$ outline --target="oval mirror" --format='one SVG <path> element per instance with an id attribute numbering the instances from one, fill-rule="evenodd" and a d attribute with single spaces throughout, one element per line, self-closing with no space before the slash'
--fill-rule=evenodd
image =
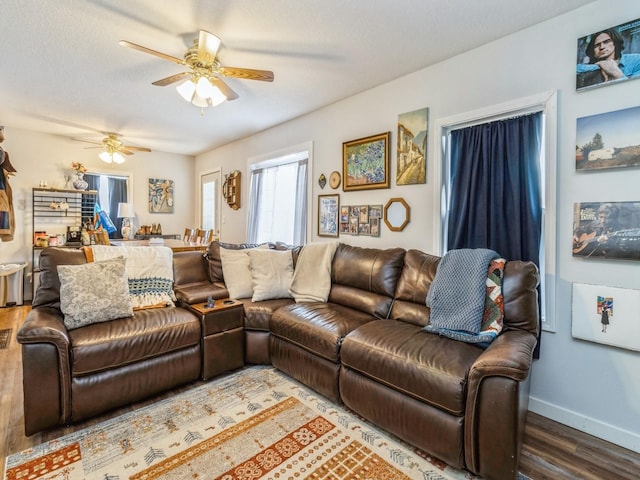
<path id="1" fill-rule="evenodd" d="M 397 197 L 399 198 L 391 198 L 384 207 L 384 222 L 391 231 L 402 231 L 410 221 L 410 208 L 403 198 Z"/>

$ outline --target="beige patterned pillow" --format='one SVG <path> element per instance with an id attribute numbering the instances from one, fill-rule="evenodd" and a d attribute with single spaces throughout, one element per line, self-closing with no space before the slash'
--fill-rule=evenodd
<path id="1" fill-rule="evenodd" d="M 92 324 L 125 317 L 133 317 L 132 305 L 130 300 L 125 258 L 121 256 L 110 260 L 77 265 L 61 265 L 57 267 L 60 284 L 60 307 L 64 316 L 63 321 L 68 330 Z"/>

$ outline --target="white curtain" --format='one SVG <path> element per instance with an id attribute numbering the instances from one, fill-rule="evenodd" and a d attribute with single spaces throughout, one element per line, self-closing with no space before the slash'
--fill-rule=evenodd
<path id="1" fill-rule="evenodd" d="M 282 241 L 289 244 L 300 245 L 306 243 L 307 229 L 307 156 L 294 155 L 258 163 L 252 166 L 250 186 L 248 228 L 248 242 L 257 243 Z"/>

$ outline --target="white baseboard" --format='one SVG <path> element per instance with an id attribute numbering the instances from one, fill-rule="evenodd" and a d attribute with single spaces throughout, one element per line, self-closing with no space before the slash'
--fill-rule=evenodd
<path id="1" fill-rule="evenodd" d="M 580 414 L 575 412 L 538 399 L 534 397 L 530 397 L 529 402 L 529 410 L 533 412 L 568 426 L 597 437 L 635 452 L 640 453 L 640 435 Z"/>

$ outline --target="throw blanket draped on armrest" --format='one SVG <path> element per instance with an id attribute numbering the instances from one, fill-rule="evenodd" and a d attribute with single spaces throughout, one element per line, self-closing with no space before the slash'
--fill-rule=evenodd
<path id="1" fill-rule="evenodd" d="M 424 329 L 438 333 L 442 329 L 463 331 L 476 334 L 480 331 L 485 302 L 487 271 L 490 261 L 499 256 L 495 251 L 487 249 L 456 249 L 446 253 L 439 264 L 434 280 L 427 294 L 426 305 L 431 308 L 430 317 L 430 324 Z"/>

